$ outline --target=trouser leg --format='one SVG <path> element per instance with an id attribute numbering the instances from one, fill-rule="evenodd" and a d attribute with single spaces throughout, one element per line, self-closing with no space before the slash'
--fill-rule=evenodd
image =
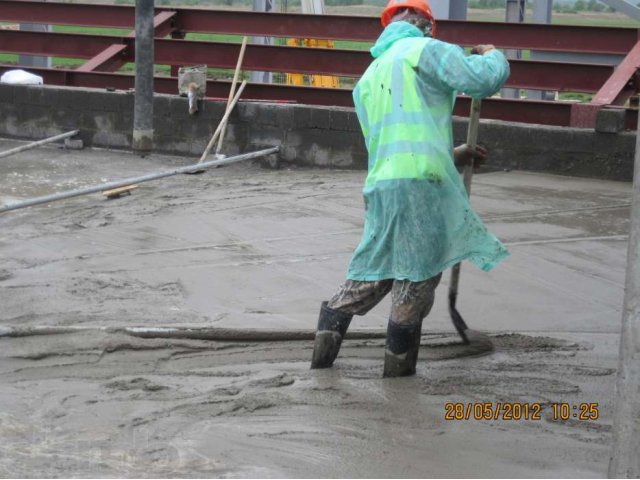
<path id="1" fill-rule="evenodd" d="M 315 340 L 311 368 L 326 368 L 331 367 L 339 352 L 342 341 L 346 333 L 353 315 L 363 315 L 375 306 L 392 288 L 392 280 L 372 282 L 364 282 L 347 280 L 330 300 L 322 303 Z"/>
<path id="2" fill-rule="evenodd" d="M 328 307 L 342 312 L 360 316 L 364 315 L 377 305 L 392 289 L 393 280 L 372 281 L 361 281 L 347 280 L 333 296 L 328 302 Z"/>
<path id="3" fill-rule="evenodd" d="M 394 281 L 392 289 L 392 306 L 387 333 L 387 346 L 385 352 L 385 359 L 383 377 L 389 377 L 405 376 L 415 374 L 420 342 L 422 321 L 429 314 L 434 302 L 436 288 L 441 278 L 441 274 L 422 282 Z"/>

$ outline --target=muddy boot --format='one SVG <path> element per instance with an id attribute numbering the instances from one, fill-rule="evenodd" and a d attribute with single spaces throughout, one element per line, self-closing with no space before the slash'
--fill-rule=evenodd
<path id="1" fill-rule="evenodd" d="M 323 302 L 321 308 L 315 340 L 313 355 L 311 365 L 311 369 L 331 367 L 338 354 L 343 339 L 346 333 L 352 318 L 352 314 L 344 314 L 327 306 L 327 302 Z"/>
<path id="2" fill-rule="evenodd" d="M 421 336 L 421 322 L 415 324 L 401 325 L 389 320 L 387 334 L 383 377 L 397 377 L 414 375 L 416 371 L 416 366 Z"/>

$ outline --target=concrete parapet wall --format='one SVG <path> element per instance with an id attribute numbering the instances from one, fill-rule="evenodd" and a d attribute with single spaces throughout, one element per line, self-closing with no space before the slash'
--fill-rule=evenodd
<path id="1" fill-rule="evenodd" d="M 225 142 L 224 153 L 231 154 L 248 151 L 267 146 L 281 145 L 278 162 L 304 166 L 358 169 L 365 169 L 367 165 L 366 149 L 353 109 L 320 107 L 282 103 L 240 102 L 231 116 Z M 46 86 L 26 86 L 0 85 L 0 136 L 29 139 L 39 139 L 76 128 L 81 130 L 80 136 L 87 146 L 126 149 L 131 147 L 134 95 L 128 92 Z M 491 150 L 490 165 L 505 168 L 540 171 L 578 176 L 628 181 L 632 179 L 635 138 L 635 132 L 601 133 L 585 129 L 560 128 L 482 120 L 479 140 Z M 186 98 L 168 95 L 156 95 L 154 105 L 155 147 L 157 151 L 194 156 L 200 156 L 223 113 L 226 102 L 207 101 L 196 116 L 189 116 Z M 455 118 L 454 135 L 457 143 L 462 143 L 466 136 L 466 120 Z"/>

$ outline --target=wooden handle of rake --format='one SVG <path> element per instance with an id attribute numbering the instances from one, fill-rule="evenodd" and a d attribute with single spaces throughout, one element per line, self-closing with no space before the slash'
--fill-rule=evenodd
<path id="1" fill-rule="evenodd" d="M 481 106 L 481 99 L 472 99 L 467 136 L 466 142 L 469 148 L 474 148 L 477 144 L 477 140 Z M 460 272 L 460 262 L 452 267 L 451 281 L 449 287 L 449 300 L 450 310 L 455 307 L 457 297 Z M 470 196 L 473 171 L 473 158 L 464 168 L 463 173 L 463 182 L 468 196 Z M 462 322 L 465 330 L 467 328 L 463 321 Z"/>
<path id="2" fill-rule="evenodd" d="M 243 81 L 233 99 L 231 103 L 228 107 L 222 119 L 210 140 L 198 163 L 202 163 L 206 158 L 215 144 L 215 143 L 218 138 L 232 111 L 240 97 L 247 83 L 246 81 Z"/>
<path id="3" fill-rule="evenodd" d="M 227 110 L 231 103 L 234 96 L 237 82 L 240 70 L 242 65 L 247 43 L 247 38 L 246 35 L 243 39 L 233 78 L 229 95 L 227 103 Z M 216 149 L 215 153 L 219 154 L 222 148 L 223 143 L 226 131 L 227 123 L 226 121 L 222 128 Z"/>

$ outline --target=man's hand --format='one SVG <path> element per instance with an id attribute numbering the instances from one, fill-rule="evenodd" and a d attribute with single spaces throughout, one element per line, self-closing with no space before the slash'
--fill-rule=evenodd
<path id="1" fill-rule="evenodd" d="M 474 148 L 469 147 L 466 143 L 453 149 L 455 165 L 458 166 L 466 166 L 473 160 L 475 166 L 482 164 L 486 159 L 488 155 L 488 151 L 485 147 L 478 145 Z"/>
<path id="2" fill-rule="evenodd" d="M 489 44 L 481 44 L 473 47 L 471 51 L 472 54 L 484 55 L 486 53 L 496 48 L 494 47 L 496 46 Z"/>

